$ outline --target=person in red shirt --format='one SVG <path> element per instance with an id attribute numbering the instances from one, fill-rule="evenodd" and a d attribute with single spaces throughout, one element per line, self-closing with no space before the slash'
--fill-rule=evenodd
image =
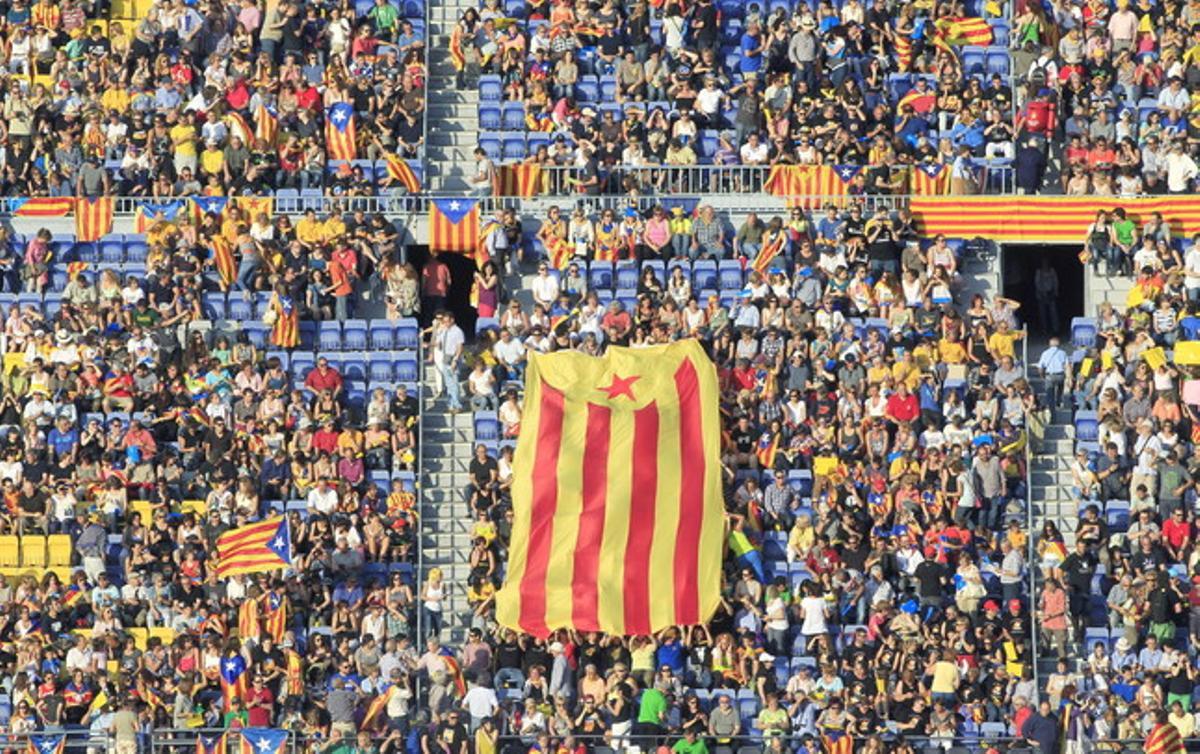
<path id="1" fill-rule="evenodd" d="M 251 688 L 246 692 L 245 697 L 249 727 L 270 727 L 273 718 L 274 698 L 273 693 L 267 688 L 263 677 L 255 675 Z"/>
<path id="2" fill-rule="evenodd" d="M 904 382 L 900 382 L 896 391 L 887 400 L 886 410 L 887 418 L 896 423 L 911 423 L 919 417 L 919 402 L 916 396 L 909 391 L 907 386 Z"/>
<path id="3" fill-rule="evenodd" d="M 608 310 L 601 320 L 601 327 L 610 343 L 619 344 L 625 344 L 632 327 L 632 319 L 620 301 L 614 301 L 609 304 Z"/>
<path id="4" fill-rule="evenodd" d="M 313 434 L 312 443 L 314 450 L 331 454 L 336 453 L 339 436 L 339 433 L 336 429 L 334 419 L 328 418 L 323 422 L 321 427 Z"/>
<path id="5" fill-rule="evenodd" d="M 327 359 L 323 357 L 318 360 L 316 368 L 309 372 L 304 383 L 306 388 L 316 393 L 326 390 L 331 391 L 335 398 L 339 396 L 343 388 L 343 378 L 337 370 L 329 366 Z"/>
<path id="6" fill-rule="evenodd" d="M 1164 541 L 1173 561 L 1186 561 L 1186 550 L 1190 544 L 1192 527 L 1192 523 L 1186 519 L 1184 509 L 1176 507 L 1162 525 L 1162 532 Z"/>
<path id="7" fill-rule="evenodd" d="M 433 255 L 423 268 L 421 274 L 421 289 L 422 297 L 421 310 L 427 322 L 432 318 L 433 313 L 444 309 L 447 294 L 451 279 L 449 268 L 437 255 Z"/>

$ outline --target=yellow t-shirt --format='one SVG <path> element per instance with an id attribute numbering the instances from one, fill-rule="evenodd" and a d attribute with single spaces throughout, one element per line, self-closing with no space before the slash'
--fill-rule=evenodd
<path id="1" fill-rule="evenodd" d="M 173 144 L 175 145 L 175 155 L 183 157 L 197 157 L 195 140 L 196 136 L 196 130 L 193 125 L 180 123 L 171 128 L 169 134 Z"/>
<path id="2" fill-rule="evenodd" d="M 938 350 L 942 361 L 951 364 L 960 364 L 965 362 L 967 354 L 965 349 L 961 342 L 951 340 L 944 338 L 939 341 Z"/>
<path id="3" fill-rule="evenodd" d="M 324 226 L 319 220 L 313 219 L 303 218 L 296 223 L 296 238 L 303 243 L 311 245 L 319 244 L 322 241 L 324 233 Z"/>
<path id="4" fill-rule="evenodd" d="M 224 163 L 224 155 L 223 151 L 214 148 L 212 149 L 205 149 L 200 156 L 200 166 L 206 173 L 214 175 L 220 175 L 222 171 Z"/>
<path id="5" fill-rule="evenodd" d="M 957 667 L 953 662 L 945 661 L 939 661 L 934 665 L 933 679 L 931 689 L 931 693 L 954 693 L 959 679 L 959 673 Z"/>
<path id="6" fill-rule="evenodd" d="M 988 344 L 995 357 L 999 358 L 1004 356 L 1015 357 L 1014 343 L 1017 339 L 1016 335 L 1010 332 L 1008 333 L 995 332 L 988 338 Z"/>

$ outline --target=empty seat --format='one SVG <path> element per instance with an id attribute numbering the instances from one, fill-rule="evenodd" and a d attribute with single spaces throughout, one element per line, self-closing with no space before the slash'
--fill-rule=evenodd
<path id="1" fill-rule="evenodd" d="M 623 291 L 636 290 L 638 285 L 638 271 L 636 263 L 627 261 L 617 262 L 615 275 L 616 281 L 616 290 Z"/>
<path id="2" fill-rule="evenodd" d="M 692 266 L 693 288 L 703 290 L 716 289 L 718 285 L 717 263 L 712 260 L 697 260 Z"/>
<path id="3" fill-rule="evenodd" d="M 480 101 L 493 102 L 499 102 L 502 98 L 502 86 L 500 77 L 497 75 L 488 74 L 479 76 L 479 95 Z"/>
<path id="4" fill-rule="evenodd" d="M 339 351 L 342 347 L 341 327 L 339 322 L 333 321 L 322 321 L 318 327 L 318 344 L 321 351 Z"/>
<path id="5" fill-rule="evenodd" d="M 367 349 L 367 324 L 365 320 L 354 319 L 346 320 L 343 324 L 342 341 L 344 350 L 363 351 Z"/>
<path id="6" fill-rule="evenodd" d="M 47 564 L 46 536 L 25 534 L 20 537 L 20 555 L 22 567 L 37 568 L 44 568 Z"/>
<path id="7" fill-rule="evenodd" d="M 371 354 L 368 358 L 368 380 L 373 383 L 390 382 L 394 380 L 394 374 L 392 362 L 390 358 L 384 355 L 376 354 Z"/>
<path id="8" fill-rule="evenodd" d="M 502 126 L 502 109 L 491 102 L 485 101 L 480 103 L 478 114 L 479 122 L 479 128 L 487 130 L 499 130 Z"/>
<path id="9" fill-rule="evenodd" d="M 522 130 L 526 128 L 525 119 L 525 112 L 523 104 L 519 102 L 504 103 L 502 107 L 501 123 L 498 127 L 508 130 Z"/>
<path id="10" fill-rule="evenodd" d="M 391 350 L 394 346 L 394 333 L 393 328 L 389 322 L 376 320 L 371 322 L 369 328 L 369 341 L 372 349 L 379 350 Z"/>
<path id="11" fill-rule="evenodd" d="M 395 361 L 395 380 L 402 382 L 413 382 L 419 380 L 419 367 L 415 353 L 403 354 Z"/>
<path id="12" fill-rule="evenodd" d="M 1073 317 L 1071 321 L 1071 342 L 1074 347 L 1079 348 L 1089 348 L 1095 345 L 1098 330 L 1096 319 L 1089 317 Z"/>
<path id="13" fill-rule="evenodd" d="M 588 276 L 589 288 L 596 289 L 611 290 L 613 287 L 614 276 L 613 265 L 611 262 L 599 261 L 594 261 L 589 264 Z"/>
<path id="14" fill-rule="evenodd" d="M 52 567 L 61 567 L 70 565 L 72 553 L 72 544 L 70 536 L 65 534 L 54 534 L 49 536 L 47 540 L 48 560 L 48 565 Z"/>
<path id="15" fill-rule="evenodd" d="M 743 286 L 743 272 L 740 262 L 733 260 L 722 260 L 718 266 L 718 288 L 723 291 L 740 290 Z"/>
<path id="16" fill-rule="evenodd" d="M 1098 437 L 1098 423 L 1096 411 L 1090 411 L 1082 410 L 1075 413 L 1075 430 L 1076 440 L 1087 442 L 1095 442 Z"/>
<path id="17" fill-rule="evenodd" d="M 419 325 L 415 319 L 407 318 L 398 321 L 395 330 L 395 347 L 406 349 L 415 349 L 418 347 L 419 335 Z"/>
<path id="18" fill-rule="evenodd" d="M 487 442 L 494 441 L 499 439 L 499 422 L 495 412 L 487 411 L 480 411 L 475 414 L 475 419 L 474 424 L 476 441 Z"/>

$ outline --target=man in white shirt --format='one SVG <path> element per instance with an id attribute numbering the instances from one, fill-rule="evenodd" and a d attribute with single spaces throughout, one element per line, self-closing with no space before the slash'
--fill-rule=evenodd
<path id="1" fill-rule="evenodd" d="M 530 288 L 534 302 L 541 305 L 548 313 L 558 297 L 560 289 L 557 276 L 551 275 L 547 263 L 539 264 L 537 275 L 532 282 Z"/>
<path id="2" fill-rule="evenodd" d="M 458 372 L 461 361 L 465 337 L 462 330 L 457 325 L 452 314 L 444 311 L 441 315 L 444 326 L 437 335 L 442 364 L 437 365 L 442 374 L 447 394 L 449 411 L 454 414 L 462 410 L 461 389 Z"/>
<path id="3" fill-rule="evenodd" d="M 1189 192 L 1192 180 L 1198 175 L 1198 168 L 1191 156 L 1184 151 L 1184 145 L 1182 141 L 1176 141 L 1171 147 L 1170 151 L 1165 159 L 1168 192 L 1177 194 Z"/>
<path id="4" fill-rule="evenodd" d="M 494 164 L 482 147 L 477 147 L 474 152 L 476 164 L 476 172 L 469 180 L 473 193 L 480 196 L 491 195 L 493 188 L 493 179 L 495 172 Z"/>
<path id="5" fill-rule="evenodd" d="M 752 165 L 759 165 L 768 163 L 769 153 L 769 146 L 761 142 L 757 132 L 752 132 L 747 139 L 746 143 L 741 147 L 740 152 L 741 159 L 743 164 Z"/>
<path id="6" fill-rule="evenodd" d="M 504 327 L 500 332 L 500 338 L 493 347 L 493 351 L 499 366 L 503 367 L 506 373 L 506 379 L 513 380 L 519 380 L 523 378 L 524 365 L 526 358 L 526 349 L 523 343 L 512 336 L 511 331 Z"/>
<path id="7" fill-rule="evenodd" d="M 493 716 L 499 709 L 498 700 L 494 690 L 488 686 L 473 683 L 463 698 L 462 707 L 468 714 L 470 718 L 470 729 L 472 733 L 480 727 L 485 719 Z"/>
<path id="8" fill-rule="evenodd" d="M 319 479 L 317 485 L 310 491 L 307 497 L 307 507 L 310 515 L 318 514 L 328 516 L 336 510 L 338 499 L 337 491 L 329 483 L 328 479 Z"/>

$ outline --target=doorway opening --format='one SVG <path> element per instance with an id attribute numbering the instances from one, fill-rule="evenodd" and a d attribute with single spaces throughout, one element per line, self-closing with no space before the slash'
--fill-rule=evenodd
<path id="1" fill-rule="evenodd" d="M 1031 244 L 1004 244 L 1001 251 L 1003 296 L 1021 303 L 1020 317 L 1032 336 L 1042 340 L 1052 335 L 1065 336 L 1069 330 L 1071 318 L 1084 315 L 1084 269 L 1078 258 L 1079 245 Z M 1044 263 L 1046 273 L 1052 272 L 1057 278 L 1057 295 L 1051 304 L 1039 305 L 1035 282 Z"/>

